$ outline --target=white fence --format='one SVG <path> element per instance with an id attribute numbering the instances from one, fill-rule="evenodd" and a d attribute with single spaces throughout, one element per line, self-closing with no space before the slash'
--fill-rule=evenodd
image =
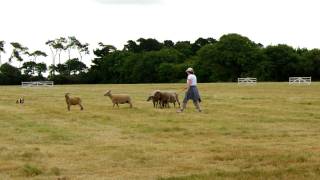
<path id="1" fill-rule="evenodd" d="M 257 82 L 257 78 L 254 78 L 249 77 L 245 78 L 238 78 L 238 84 L 245 85 L 255 85 Z"/>
<path id="2" fill-rule="evenodd" d="M 23 87 L 41 87 L 39 86 L 51 87 L 55 84 L 54 83 L 53 81 L 34 81 L 30 82 L 22 82 L 21 85 Z"/>
<path id="3" fill-rule="evenodd" d="M 311 83 L 311 77 L 289 77 L 289 85 L 294 84 L 305 84 L 310 85 Z"/>

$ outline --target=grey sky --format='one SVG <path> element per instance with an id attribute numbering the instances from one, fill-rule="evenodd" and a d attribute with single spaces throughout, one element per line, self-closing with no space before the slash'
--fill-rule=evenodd
<path id="1" fill-rule="evenodd" d="M 104 4 L 131 4 L 142 5 L 153 4 L 157 4 L 163 2 L 160 0 L 95 0 L 97 1 Z"/>
<path id="2" fill-rule="evenodd" d="M 42 50 L 50 54 L 50 49 L 44 44 L 47 40 L 57 38 L 61 36 L 76 36 L 80 41 L 89 43 L 91 50 L 97 47 L 97 42 L 114 45 L 120 50 L 128 40 L 136 40 L 140 38 L 153 38 L 163 41 L 169 39 L 175 41 L 187 40 L 193 42 L 200 37 L 206 38 L 211 37 L 218 39 L 224 34 L 231 33 L 238 33 L 265 45 L 274 45 L 282 43 L 297 47 L 320 48 L 320 28 L 319 21 L 320 13 L 318 9 L 320 5 L 319 0 L 150 0 L 116 0 L 0 0 L 1 4 L 0 9 L 1 24 L 0 33 L 0 40 L 5 40 L 7 53 L 2 55 L 3 62 L 7 60 L 10 55 L 10 42 L 17 41 L 33 50 Z M 92 54 L 83 59 L 89 65 L 92 58 Z M 50 63 L 51 57 L 44 58 L 38 61 L 46 61 Z"/>

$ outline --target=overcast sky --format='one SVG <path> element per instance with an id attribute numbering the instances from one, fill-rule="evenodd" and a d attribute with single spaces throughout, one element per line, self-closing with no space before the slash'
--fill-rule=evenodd
<path id="1" fill-rule="evenodd" d="M 9 51 L 9 43 L 13 41 L 19 42 L 31 50 L 42 50 L 51 53 L 44 43 L 49 39 L 54 39 L 61 36 L 76 36 L 81 42 L 89 42 L 91 49 L 97 47 L 97 42 L 114 45 L 121 50 L 127 40 L 136 40 L 141 37 L 148 38 L 155 38 L 160 41 L 168 39 L 175 41 L 184 40 L 194 41 L 199 37 L 212 37 L 218 39 L 224 34 L 231 33 L 238 33 L 247 37 L 254 41 L 267 45 L 283 43 L 296 47 L 320 48 L 320 28 L 319 21 L 320 13 L 318 0 L 0 0 L 0 15 L 1 19 L 0 34 L 0 40 L 6 40 L 6 50 Z M 7 52 L 3 59 L 4 62 L 11 52 Z M 87 57 L 86 62 L 89 63 L 91 57 Z"/>

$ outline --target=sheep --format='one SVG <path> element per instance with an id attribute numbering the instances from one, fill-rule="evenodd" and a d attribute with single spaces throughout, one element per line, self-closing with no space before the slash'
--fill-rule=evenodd
<path id="1" fill-rule="evenodd" d="M 16 100 L 16 104 L 24 104 L 24 97 L 22 97 Z"/>
<path id="2" fill-rule="evenodd" d="M 170 108 L 169 103 L 173 103 L 175 108 L 175 105 L 176 101 L 179 105 L 180 108 L 180 103 L 178 98 L 178 94 L 174 92 L 159 91 L 155 93 L 154 97 L 159 99 L 160 101 L 160 105 L 162 108 L 166 107 Z"/>
<path id="3" fill-rule="evenodd" d="M 72 97 L 68 96 L 70 95 L 70 93 L 66 93 L 65 96 L 67 107 L 68 111 L 70 111 L 70 106 L 73 105 L 79 105 L 81 109 L 79 110 L 83 110 L 84 109 L 82 105 L 82 101 L 81 98 L 77 97 Z"/>
<path id="4" fill-rule="evenodd" d="M 178 96 L 178 94 L 174 92 L 171 92 L 170 94 L 169 103 L 173 103 L 175 108 L 175 103 L 177 102 L 179 106 L 180 109 L 180 102 Z"/>
<path id="5" fill-rule="evenodd" d="M 155 92 L 154 90 L 148 98 L 147 101 L 148 101 L 152 100 L 154 108 L 157 108 L 160 100 L 158 97 L 155 97 L 155 93 L 158 92 L 160 92 L 160 90 L 155 90 Z"/>
<path id="6" fill-rule="evenodd" d="M 105 96 L 109 96 L 109 97 L 111 100 L 113 104 L 113 109 L 116 104 L 119 109 L 119 105 L 117 104 L 123 104 L 127 103 L 130 104 L 130 108 L 132 108 L 132 102 L 130 96 L 126 94 L 111 94 L 111 90 L 107 91 L 104 95 Z"/>
<path id="7" fill-rule="evenodd" d="M 158 91 L 160 92 L 156 92 L 154 96 L 155 98 L 159 99 L 160 103 L 160 108 L 168 107 L 169 100 L 170 98 L 170 94 L 166 92 L 164 92 Z"/>

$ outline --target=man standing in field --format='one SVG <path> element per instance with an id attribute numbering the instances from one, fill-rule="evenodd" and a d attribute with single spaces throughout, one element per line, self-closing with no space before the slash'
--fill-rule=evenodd
<path id="1" fill-rule="evenodd" d="M 187 92 L 185 93 L 185 97 L 183 101 L 183 104 L 181 109 L 177 111 L 178 113 L 183 112 L 186 108 L 187 103 L 189 99 L 192 99 L 195 106 L 198 112 L 201 112 L 200 104 L 201 100 L 197 86 L 197 79 L 194 73 L 194 71 L 190 66 L 186 71 L 187 75 L 188 73 L 187 81 L 187 85 L 184 89 L 184 90 L 187 89 Z"/>

